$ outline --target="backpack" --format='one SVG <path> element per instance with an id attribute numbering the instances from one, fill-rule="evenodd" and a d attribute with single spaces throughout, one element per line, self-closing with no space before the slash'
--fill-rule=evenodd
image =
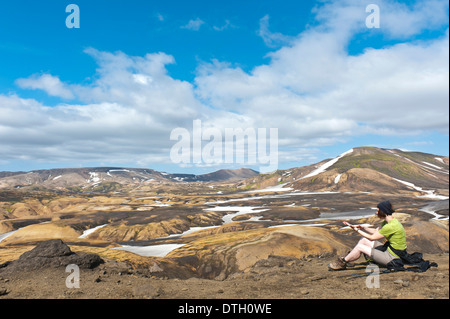
<path id="1" fill-rule="evenodd" d="M 388 270 L 395 271 L 404 271 L 404 270 L 416 272 L 423 272 L 427 271 L 431 267 L 438 267 L 437 263 L 427 261 L 423 259 L 423 254 L 418 252 L 413 252 L 415 253 L 410 254 L 405 250 L 398 250 L 392 247 L 388 240 L 384 245 L 387 249 L 388 246 L 399 258 L 396 258 L 391 261 L 387 265 Z M 405 268 L 405 264 L 414 266 L 412 267 Z"/>

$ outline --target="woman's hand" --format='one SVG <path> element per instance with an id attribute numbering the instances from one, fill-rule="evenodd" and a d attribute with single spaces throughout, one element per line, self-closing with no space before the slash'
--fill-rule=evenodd
<path id="1" fill-rule="evenodd" d="M 353 225 L 345 221 L 344 220 L 343 224 L 351 228 L 355 231 L 360 230 L 358 229 L 362 229 L 362 226 L 360 225 Z"/>
<path id="2" fill-rule="evenodd" d="M 353 225 L 345 221 L 344 220 L 343 224 L 349 227 L 352 227 Z"/>
<path id="3" fill-rule="evenodd" d="M 385 238 L 384 236 L 380 234 L 377 230 L 359 225 L 353 225 L 345 221 L 344 220 L 343 224 L 351 228 L 355 231 L 360 231 L 361 229 L 361 232 L 359 232 L 360 235 L 372 241 L 379 240 Z"/>

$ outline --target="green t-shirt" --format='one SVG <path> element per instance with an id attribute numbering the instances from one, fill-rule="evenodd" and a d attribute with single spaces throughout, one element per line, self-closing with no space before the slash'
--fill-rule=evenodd
<path id="1" fill-rule="evenodd" d="M 393 248 L 400 250 L 404 250 L 407 248 L 406 241 L 406 234 L 404 229 L 402 225 L 398 220 L 394 218 L 388 224 L 385 220 L 382 224 L 382 226 L 379 232 L 382 235 L 389 241 Z M 389 247 L 388 251 L 393 255 L 399 258 Z"/>

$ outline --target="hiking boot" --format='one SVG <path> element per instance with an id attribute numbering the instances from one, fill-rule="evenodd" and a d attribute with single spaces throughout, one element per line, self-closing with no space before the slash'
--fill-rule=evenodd
<path id="1" fill-rule="evenodd" d="M 346 263 L 346 267 L 348 268 L 352 268 L 356 266 L 357 265 L 353 262 L 344 262 Z M 348 251 L 346 255 L 346 256 L 350 254 L 351 251 Z M 345 258 L 344 256 L 343 258 Z"/>
<path id="2" fill-rule="evenodd" d="M 334 262 L 333 262 L 328 265 L 329 270 L 345 270 L 347 266 L 347 264 L 344 260 L 344 257 L 340 257 Z"/>

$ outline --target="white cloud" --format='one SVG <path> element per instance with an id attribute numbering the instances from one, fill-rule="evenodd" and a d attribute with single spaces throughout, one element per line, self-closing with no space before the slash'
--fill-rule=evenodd
<path id="1" fill-rule="evenodd" d="M 192 129 L 192 120 L 201 119 L 204 127 L 229 128 L 279 128 L 280 163 L 305 158 L 313 158 L 319 147 L 345 141 L 351 137 L 369 133 L 390 136 L 437 131 L 448 135 L 449 73 L 449 34 L 433 40 L 405 42 L 378 49 L 367 49 L 359 55 L 349 55 L 347 48 L 353 36 L 364 31 L 365 8 L 354 1 L 338 1 L 325 4 L 316 11 L 318 25 L 309 28 L 296 37 L 287 37 L 269 31 L 268 16 L 261 21 L 260 35 L 271 45 L 286 45 L 269 54 L 270 62 L 256 67 L 248 72 L 230 63 L 215 60 L 200 64 L 193 83 L 172 78 L 168 73 L 167 66 L 176 62 L 174 57 L 162 52 L 136 57 L 120 52 L 104 52 L 91 48 L 85 50 L 98 64 L 97 71 L 90 84 L 69 84 L 50 74 L 34 75 L 16 82 L 21 88 L 40 89 L 53 96 L 80 101 L 84 104 L 61 104 L 54 107 L 48 107 L 32 99 L 25 99 L 15 95 L 0 95 L 0 143 L 3 161 L 22 159 L 32 160 L 126 162 L 134 161 L 139 165 L 170 162 L 169 153 L 174 142 L 170 140 L 170 131 L 177 127 Z M 381 2 L 381 15 L 386 15 L 381 30 L 388 36 L 404 37 L 409 32 L 416 33 L 427 27 L 424 23 L 416 25 L 414 30 L 405 30 L 402 26 L 410 23 L 399 21 L 406 9 L 389 13 L 385 10 L 391 2 Z M 410 14 L 419 16 L 414 21 L 433 19 L 430 5 L 420 12 L 418 4 L 409 9 Z M 188 25 L 195 29 L 204 23 L 198 19 Z M 438 9 L 443 2 L 433 1 Z"/>
<path id="2" fill-rule="evenodd" d="M 229 20 L 225 20 L 225 24 L 221 26 L 213 26 L 213 29 L 216 31 L 222 31 L 226 30 L 230 28 L 236 28 L 236 26 L 232 24 Z"/>
<path id="3" fill-rule="evenodd" d="M 185 25 L 180 27 L 183 29 L 186 29 L 194 31 L 199 31 L 200 28 L 205 22 L 200 19 L 201 18 L 196 18 L 195 20 L 191 20 Z"/>
<path id="4" fill-rule="evenodd" d="M 432 30 L 448 24 L 448 18 L 449 2 L 446 0 L 428 0 L 426 1 L 419 1 L 409 6 L 403 3 L 382 1 L 380 5 L 381 15 L 381 27 L 387 29 L 387 33 L 390 37 L 404 39 L 415 35 L 425 30 Z"/>
<path id="5" fill-rule="evenodd" d="M 43 74 L 41 75 L 33 75 L 28 78 L 17 79 L 16 83 L 19 87 L 27 89 L 39 89 L 44 91 L 51 96 L 60 97 L 66 99 L 73 99 L 74 97 L 71 91 L 67 88 L 65 84 L 61 82 L 57 76 L 53 76 L 49 74 Z"/>
<path id="6" fill-rule="evenodd" d="M 292 37 L 287 36 L 280 33 L 275 33 L 270 31 L 269 28 L 269 15 L 265 15 L 264 17 L 260 19 L 258 34 L 264 41 L 267 46 L 272 48 L 279 47 L 283 45 L 287 45 L 292 41 Z"/>
<path id="7" fill-rule="evenodd" d="M 376 4 L 380 10 L 380 30 L 386 37 L 396 39 L 407 39 L 424 31 L 438 29 L 442 27 L 448 26 L 448 10 L 449 4 L 447 0 L 428 0 L 416 1 L 413 3 L 401 3 L 396 1 L 386 0 L 379 0 L 371 2 L 363 2 L 359 0 L 341 0 L 337 1 L 327 1 L 323 2 L 314 10 L 316 14 L 316 19 L 320 24 L 315 28 L 323 32 L 332 32 L 337 36 L 341 36 L 348 37 L 360 32 L 364 33 L 372 29 L 367 29 L 365 24 L 368 14 L 365 10 L 368 4 Z"/>
<path id="8" fill-rule="evenodd" d="M 395 44 L 381 49 L 369 49 L 356 56 L 349 55 L 347 47 L 354 33 L 363 32 L 365 13 L 364 7 L 354 5 L 354 1 L 343 2 L 352 4 L 348 10 L 340 1 L 322 8 L 318 15 L 320 21 L 324 20 L 327 12 L 330 20 L 305 31 L 282 48 L 270 54 L 271 62 L 266 65 L 258 66 L 249 72 L 223 62 L 215 61 L 200 66 L 196 80 L 198 95 L 206 102 L 219 108 L 241 112 L 259 125 L 273 125 L 281 128 L 280 137 L 288 136 L 298 143 L 331 143 L 346 137 L 367 133 L 392 135 L 401 134 L 414 134 L 434 130 L 448 135 L 449 40 L 447 35 L 438 39 Z M 415 10 L 412 14 L 423 15 Z M 349 20 L 349 24 L 342 23 Z"/>
<path id="9" fill-rule="evenodd" d="M 46 106 L 32 99 L 24 99 L 16 95 L 0 95 L 0 142 L 3 160 L 18 160 L 75 162 L 104 161 L 115 163 L 127 163 L 134 162 L 139 165 L 170 162 L 170 148 L 174 143 L 170 138 L 170 131 L 177 127 L 192 128 L 192 120 L 199 118 L 204 119 L 205 124 L 217 122 L 221 116 L 226 116 L 231 122 L 234 116 L 223 112 L 213 112 L 198 101 L 194 93 L 193 85 L 188 82 L 174 79 L 167 74 L 166 65 L 174 62 L 174 57 L 162 53 L 148 54 L 143 57 L 132 57 L 121 52 L 109 53 L 90 48 L 85 51 L 94 58 L 99 66 L 93 82 L 87 85 L 72 85 L 60 83 L 80 101 L 85 104 L 62 104 L 52 107 Z"/>
<path id="10" fill-rule="evenodd" d="M 156 12 L 156 18 L 159 20 L 157 21 L 164 22 L 165 20 L 164 14 L 163 16 L 162 14 L 158 12 L 157 14 Z"/>

